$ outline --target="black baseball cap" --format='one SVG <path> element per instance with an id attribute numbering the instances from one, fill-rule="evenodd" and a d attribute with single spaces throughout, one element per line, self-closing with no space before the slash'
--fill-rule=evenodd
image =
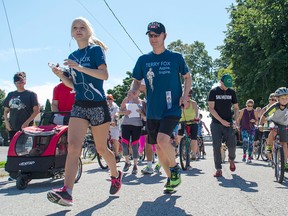
<path id="1" fill-rule="evenodd" d="M 14 82 L 14 83 L 20 81 L 25 81 L 26 79 L 26 73 L 24 72 L 19 72 L 15 74 L 13 78 Z"/>
<path id="2" fill-rule="evenodd" d="M 155 22 L 148 23 L 150 24 L 148 25 L 146 35 L 151 31 L 156 33 L 157 34 L 166 33 L 166 31 L 164 25 L 162 23 L 158 22 L 155 21 Z"/>

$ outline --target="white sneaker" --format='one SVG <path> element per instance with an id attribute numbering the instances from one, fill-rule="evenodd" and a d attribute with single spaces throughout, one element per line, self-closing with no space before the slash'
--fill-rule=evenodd
<path id="1" fill-rule="evenodd" d="M 153 172 L 153 171 L 152 167 L 150 167 L 147 165 L 141 170 L 142 174 L 152 174 Z"/>

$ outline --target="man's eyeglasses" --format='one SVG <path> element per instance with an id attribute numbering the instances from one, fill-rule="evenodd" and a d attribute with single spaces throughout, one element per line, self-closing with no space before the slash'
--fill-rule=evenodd
<path id="1" fill-rule="evenodd" d="M 148 34 L 148 37 L 151 38 L 157 38 L 161 35 L 159 34 Z"/>

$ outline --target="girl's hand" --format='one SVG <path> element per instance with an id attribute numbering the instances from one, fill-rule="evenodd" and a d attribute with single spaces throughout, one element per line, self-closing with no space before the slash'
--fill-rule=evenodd
<path id="1" fill-rule="evenodd" d="M 83 68 L 83 66 L 82 66 L 76 62 L 72 60 L 68 59 L 65 59 L 64 61 L 64 65 L 69 67 L 70 68 L 76 69 L 77 71 L 81 71 Z"/>

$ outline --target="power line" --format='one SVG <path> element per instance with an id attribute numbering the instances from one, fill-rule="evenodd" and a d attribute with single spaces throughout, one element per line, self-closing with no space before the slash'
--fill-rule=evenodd
<path id="1" fill-rule="evenodd" d="M 120 25 L 123 29 L 134 44 L 141 53 L 142 55 L 143 53 L 139 47 L 133 39 L 125 28 L 122 24 L 121 22 L 110 7 L 106 1 L 107 0 L 104 0 L 105 3 L 108 8 L 116 19 Z"/>
<path id="2" fill-rule="evenodd" d="M 17 64 L 19 72 L 21 71 L 20 68 L 20 67 L 16 51 L 13 38 L 12 32 L 11 30 L 9 21 L 5 5 L 4 0 L 2 0 L 3 5 L 5 13 L 8 26 L 9 30 L 12 43 L 14 51 L 14 52 L 16 59 Z"/>
<path id="3" fill-rule="evenodd" d="M 84 6 L 86 5 L 84 5 L 78 0 L 76 1 L 86 10 L 88 14 L 90 14 L 93 19 L 101 26 L 104 30 L 117 44 L 131 59 L 132 61 L 136 61 L 135 60 L 125 49 L 109 32 L 96 18 L 88 9 L 88 8 Z"/>

